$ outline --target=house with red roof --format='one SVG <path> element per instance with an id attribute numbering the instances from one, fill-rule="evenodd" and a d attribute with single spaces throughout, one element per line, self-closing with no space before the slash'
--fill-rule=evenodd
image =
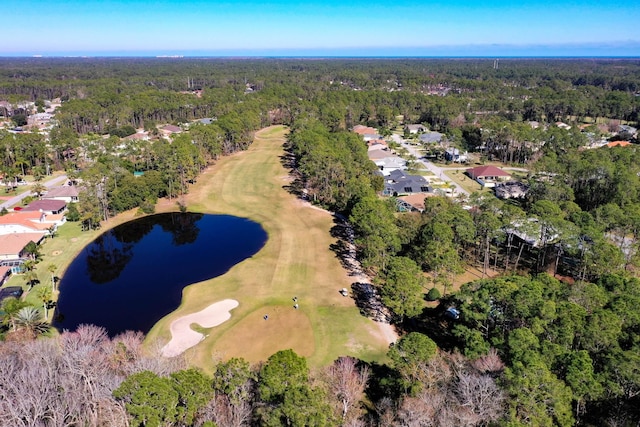
<path id="1" fill-rule="evenodd" d="M 429 197 L 434 197 L 438 195 L 435 193 L 418 193 L 402 196 L 396 197 L 396 206 L 399 212 L 423 212 L 425 208 L 425 199 Z"/>
<path id="2" fill-rule="evenodd" d="M 39 233 L 44 235 L 48 235 L 51 229 L 55 230 L 60 225 L 67 221 L 63 214 L 48 214 L 37 211 L 14 211 L 0 217 L 0 235 L 20 233 Z"/>
<path id="3" fill-rule="evenodd" d="M 377 129 L 374 128 L 361 125 L 357 125 L 353 127 L 352 131 L 361 135 L 370 134 L 377 134 Z"/>
<path id="4" fill-rule="evenodd" d="M 632 143 L 628 141 L 613 141 L 606 144 L 609 148 L 618 147 L 626 147 L 632 145 Z"/>
<path id="5" fill-rule="evenodd" d="M 495 166 L 490 165 L 486 166 L 482 166 L 471 168 L 466 170 L 467 175 L 479 183 L 484 187 L 494 187 L 496 184 L 496 182 L 509 180 L 512 176 L 510 174 Z"/>

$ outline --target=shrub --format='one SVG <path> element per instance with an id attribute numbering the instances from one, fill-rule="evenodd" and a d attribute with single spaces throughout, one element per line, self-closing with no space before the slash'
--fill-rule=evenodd
<path id="1" fill-rule="evenodd" d="M 151 214 L 155 213 L 155 204 L 154 200 L 150 198 L 146 198 L 141 204 L 139 208 L 143 213 L 147 214 Z"/>
<path id="2" fill-rule="evenodd" d="M 435 287 L 434 287 L 430 289 L 426 296 L 427 301 L 435 301 L 441 298 L 441 294 L 439 290 Z"/>
<path id="3" fill-rule="evenodd" d="M 70 203 L 68 206 L 66 215 L 66 219 L 71 222 L 76 222 L 80 220 L 80 214 L 77 208 L 77 207 L 74 203 Z"/>

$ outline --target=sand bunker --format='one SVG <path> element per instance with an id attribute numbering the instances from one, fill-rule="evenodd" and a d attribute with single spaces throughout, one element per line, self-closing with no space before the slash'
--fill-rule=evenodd
<path id="1" fill-rule="evenodd" d="M 196 345 L 206 337 L 204 335 L 191 329 L 190 325 L 195 323 L 204 328 L 209 328 L 217 326 L 228 320 L 231 316 L 230 311 L 238 306 L 238 301 L 230 299 L 226 299 L 215 303 L 198 312 L 183 316 L 173 321 L 170 326 L 170 330 L 172 337 L 170 341 L 161 350 L 162 355 L 166 357 L 173 357 L 178 355 L 190 348 Z"/>

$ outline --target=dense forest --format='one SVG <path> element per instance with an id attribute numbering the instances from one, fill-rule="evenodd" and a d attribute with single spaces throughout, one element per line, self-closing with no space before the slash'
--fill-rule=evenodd
<path id="1" fill-rule="evenodd" d="M 49 132 L 0 131 L 0 173 L 7 182 L 28 174 L 39 178 L 54 170 L 64 170 L 84 187 L 82 200 L 67 218 L 94 229 L 106 218 L 136 207 L 149 213 L 160 196 L 179 200 L 202 171 L 222 156 L 248 148 L 257 129 L 277 123 L 289 126 L 286 163 L 295 179 L 290 191 L 347 219 L 361 261 L 402 337 L 389 351 L 389 366 L 343 357 L 325 369 L 309 370 L 304 359 L 291 351 L 278 352 L 256 367 L 238 358 L 212 366 L 213 376 L 190 368 L 181 359 L 164 359 L 142 351 L 142 336 L 129 334 L 110 340 L 101 329 L 89 327 L 53 338 L 33 339 L 47 332 L 35 309 L 10 298 L 3 303 L 4 342 L 0 344 L 1 375 L 0 420 L 7 425 L 386 426 L 556 425 L 631 426 L 640 423 L 640 283 L 636 277 L 640 261 L 640 154 L 637 137 L 620 125 L 638 126 L 640 115 L 640 61 L 617 59 L 500 60 L 474 59 L 305 60 L 293 59 L 0 59 L 0 115 L 16 127 L 55 98 L 60 102 Z M 409 123 L 421 123 L 444 134 L 451 145 L 477 153 L 484 159 L 527 167 L 530 191 L 524 199 L 503 201 L 486 192 L 458 200 L 446 197 L 428 197 L 423 212 L 397 213 L 394 198 L 380 198 L 383 180 L 367 157 L 367 147 L 351 129 L 356 124 L 374 126 L 385 136 Z M 501 274 L 453 288 L 455 277 L 471 266 Z M 632 141 L 629 147 L 585 149 L 593 139 Z M 169 123 L 181 129 L 169 138 L 161 137 L 161 127 Z M 129 139 L 143 128 L 150 140 Z"/>

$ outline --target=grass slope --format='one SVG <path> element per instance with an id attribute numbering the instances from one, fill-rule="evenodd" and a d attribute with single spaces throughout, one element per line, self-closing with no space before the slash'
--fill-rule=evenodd
<path id="1" fill-rule="evenodd" d="M 227 298 L 238 300 L 240 306 L 233 310 L 231 319 L 220 326 L 207 330 L 208 338 L 187 352 L 193 364 L 210 371 L 214 360 L 241 357 L 251 362 L 263 361 L 277 351 L 290 348 L 307 358 L 312 366 L 326 365 L 341 355 L 351 355 L 367 360 L 382 360 L 388 346 L 377 324 L 361 316 L 352 299 L 342 297 L 338 292 L 342 287 L 350 288 L 352 281 L 329 246 L 336 241 L 329 233 L 334 219 L 326 212 L 304 204 L 287 192 L 288 174 L 281 162 L 286 131 L 285 127 L 270 127 L 259 132 L 249 150 L 224 158 L 202 175 L 185 199 L 189 211 L 208 213 L 225 213 L 249 218 L 262 224 L 269 236 L 267 243 L 256 255 L 233 268 L 223 276 L 186 287 L 183 293 L 183 301 L 179 309 L 159 321 L 148 335 L 148 341 L 168 341 L 170 322 L 181 316 L 198 311 L 217 301 Z M 298 296 L 299 310 L 293 309 L 293 296 Z M 262 319 L 265 314 L 270 315 L 268 320 Z"/>

